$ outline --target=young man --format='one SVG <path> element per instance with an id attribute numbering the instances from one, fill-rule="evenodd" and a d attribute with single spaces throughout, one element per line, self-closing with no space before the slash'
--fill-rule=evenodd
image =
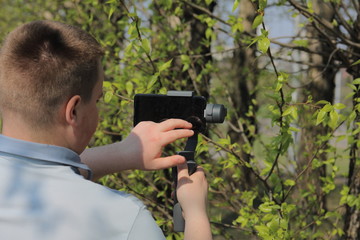
<path id="1" fill-rule="evenodd" d="M 133 196 L 106 188 L 84 178 L 80 173 L 89 178 L 93 174 L 94 180 L 106 174 L 128 169 L 155 170 L 178 165 L 179 181 L 177 192 L 178 199 L 182 207 L 185 220 L 185 239 L 211 239 L 210 227 L 206 211 L 207 183 L 203 171 L 200 167 L 193 175 L 189 176 L 182 156 L 161 157 L 162 148 L 177 139 L 192 136 L 191 124 L 181 120 L 172 119 L 159 124 L 148 122 L 140 123 L 123 142 L 91 149 L 85 149 L 97 126 L 98 120 L 98 110 L 96 104 L 102 94 L 103 71 L 100 62 L 103 52 L 100 46 L 90 35 L 78 28 L 57 22 L 47 21 L 36 21 L 21 26 L 10 33 L 3 44 L 0 53 L 0 107 L 3 123 L 2 135 L 0 135 L 0 239 L 87 239 L 164 239 L 162 232 L 142 203 Z"/>

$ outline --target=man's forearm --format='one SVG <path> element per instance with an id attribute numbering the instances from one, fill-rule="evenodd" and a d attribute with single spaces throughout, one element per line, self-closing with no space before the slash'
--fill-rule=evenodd
<path id="1" fill-rule="evenodd" d="M 209 220 L 206 214 L 207 213 L 196 216 L 192 216 L 185 219 L 185 225 L 184 240 L 212 240 L 212 236 L 211 231 Z"/>
<path id="2" fill-rule="evenodd" d="M 124 170 L 133 169 L 132 162 L 133 158 L 136 157 L 134 154 L 129 153 L 129 149 L 121 142 L 116 143 L 103 146 L 88 148 L 80 155 L 82 162 L 89 166 L 93 172 L 93 180 L 96 180 L 108 174 L 119 172 Z"/>
<path id="3" fill-rule="evenodd" d="M 163 147 L 179 139 L 192 136 L 195 133 L 189 129 L 193 126 L 184 120 L 178 119 L 170 119 L 161 123 L 147 122 L 140 122 L 123 141 L 108 145 L 86 149 L 81 155 L 82 162 L 86 164 L 93 170 L 94 180 L 95 180 L 107 174 L 114 173 L 129 169 L 152 170 L 157 170 L 172 167 L 182 163 L 186 160 L 184 157 L 177 155 L 165 157 L 161 157 L 162 153 Z"/>

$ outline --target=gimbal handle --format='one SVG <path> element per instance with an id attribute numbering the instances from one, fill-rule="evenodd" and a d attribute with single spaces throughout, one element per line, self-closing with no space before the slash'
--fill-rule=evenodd
<path id="1" fill-rule="evenodd" d="M 177 154 L 184 156 L 186 159 L 188 167 L 188 171 L 189 175 L 191 175 L 196 171 L 197 167 L 197 165 L 194 159 L 195 159 L 195 151 L 198 140 L 198 135 L 196 132 L 192 137 L 188 138 L 188 140 L 185 147 L 185 151 L 182 151 Z M 183 232 L 185 228 L 185 221 L 182 214 L 182 210 L 180 204 L 177 199 L 176 188 L 177 188 L 178 176 L 177 169 L 178 168 L 174 167 L 172 173 L 173 171 L 173 177 L 175 184 L 174 206 L 173 213 L 174 231 L 179 232 Z"/>

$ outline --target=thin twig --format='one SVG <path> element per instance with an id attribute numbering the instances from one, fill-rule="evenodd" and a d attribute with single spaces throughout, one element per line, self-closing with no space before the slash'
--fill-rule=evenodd
<path id="1" fill-rule="evenodd" d="M 295 184 L 289 187 L 289 188 L 285 196 L 285 199 L 283 200 L 286 200 L 290 193 L 296 185 L 296 184 L 302 175 L 306 172 L 307 172 L 310 167 L 311 167 L 312 163 L 317 156 L 321 149 L 322 151 L 328 143 L 329 142 L 323 142 L 316 150 L 312 157 L 308 162 L 306 167 L 298 174 L 294 181 L 295 181 Z M 332 136 L 335 132 L 345 121 L 344 119 L 338 126 L 332 130 L 331 135 Z"/>
<path id="2" fill-rule="evenodd" d="M 138 38 L 141 42 L 142 40 L 142 36 L 139 27 L 139 18 L 137 17 L 130 17 L 135 24 L 137 32 Z M 157 68 L 149 53 L 146 51 L 144 51 L 146 55 L 150 62 L 153 69 L 153 73 L 154 75 L 157 71 Z M 124 8 L 128 14 L 130 13 L 126 5 L 123 1 L 120 1 L 120 3 Z"/>
<path id="3" fill-rule="evenodd" d="M 197 5 L 195 3 L 189 2 L 185 0 L 179 0 L 182 2 L 185 4 L 186 4 L 196 9 L 201 11 L 211 17 L 211 18 L 215 19 L 224 24 L 230 26 L 230 24 L 224 20 L 219 17 L 215 15 L 207 9 Z"/>
<path id="4" fill-rule="evenodd" d="M 281 100 L 282 101 L 277 103 L 280 112 L 279 123 L 280 131 L 280 135 L 282 135 L 282 134 L 281 130 L 284 124 L 283 119 L 283 108 L 285 104 L 285 99 L 284 94 L 282 88 L 280 88 L 279 93 L 280 91 Z M 273 164 L 267 176 L 264 180 L 265 181 L 267 181 L 272 174 L 275 168 L 278 163 L 279 158 L 281 154 L 281 151 L 283 147 L 283 143 L 281 142 L 279 147 Z M 272 55 L 270 45 L 267 52 L 274 70 L 277 77 L 279 77 L 279 73 L 276 66 L 273 58 Z M 265 24 L 263 23 L 262 22 L 263 29 L 266 30 Z"/>
<path id="5" fill-rule="evenodd" d="M 312 18 L 326 29 L 331 32 L 334 36 L 338 36 L 345 44 L 358 48 L 360 48 L 360 44 L 356 43 L 352 41 L 347 38 L 339 31 L 334 30 L 333 25 L 329 22 L 323 19 L 322 19 L 318 16 L 309 12 L 306 8 L 302 6 L 295 1 L 293 0 L 289 0 L 289 3 L 298 10 L 299 10 L 302 15 L 308 18 Z M 322 35 L 327 36 L 329 35 L 324 33 L 325 34 Z"/>

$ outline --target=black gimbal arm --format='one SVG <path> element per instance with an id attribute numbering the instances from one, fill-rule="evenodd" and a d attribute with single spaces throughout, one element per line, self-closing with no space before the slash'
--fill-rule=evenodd
<path id="1" fill-rule="evenodd" d="M 188 138 L 184 151 L 178 152 L 178 154 L 184 156 L 187 162 L 188 167 L 189 175 L 193 174 L 196 171 L 197 165 L 195 161 L 195 151 L 198 141 L 198 133 L 195 133 L 194 135 Z M 179 232 L 183 232 L 185 227 L 185 221 L 182 214 L 182 210 L 180 204 L 177 199 L 176 191 L 178 178 L 177 167 L 172 168 L 173 178 L 175 185 L 174 207 L 173 212 L 174 231 Z M 193 97 L 195 92 L 190 91 L 168 91 L 167 96 L 180 97 Z"/>
<path id="2" fill-rule="evenodd" d="M 198 139 L 198 133 L 195 133 L 194 135 L 188 138 L 184 151 L 178 152 L 178 154 L 183 156 L 185 157 L 187 162 L 189 175 L 193 174 L 196 170 L 197 169 L 197 165 L 195 161 L 195 150 L 197 145 Z M 175 183 L 175 187 L 174 206 L 173 213 L 174 231 L 179 232 L 183 232 L 185 227 L 185 221 L 182 214 L 182 210 L 179 201 L 178 203 L 176 192 L 178 176 L 177 175 L 177 169 L 175 166 L 173 169 L 173 178 Z"/>

